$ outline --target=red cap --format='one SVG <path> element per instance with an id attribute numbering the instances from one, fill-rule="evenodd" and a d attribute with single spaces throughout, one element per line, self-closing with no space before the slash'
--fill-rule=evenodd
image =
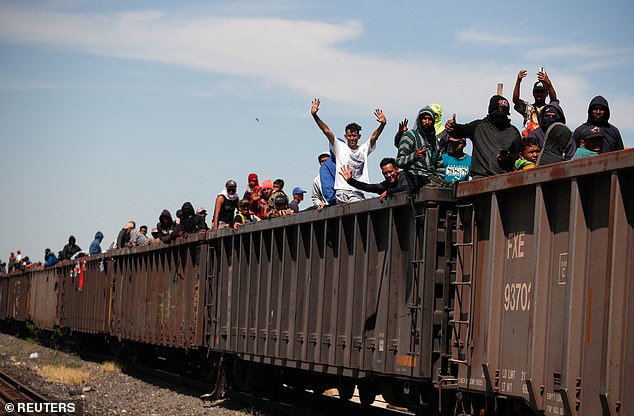
<path id="1" fill-rule="evenodd" d="M 273 189 L 273 185 L 271 180 L 266 180 L 262 183 L 262 187 L 263 189 L 266 188 Z"/>
<path id="2" fill-rule="evenodd" d="M 248 181 L 255 180 L 257 181 L 258 179 L 258 175 L 254 173 L 252 173 L 248 175 Z"/>

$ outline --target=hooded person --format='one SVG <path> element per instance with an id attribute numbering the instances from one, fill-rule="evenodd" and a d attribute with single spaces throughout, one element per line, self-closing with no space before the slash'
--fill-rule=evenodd
<path id="1" fill-rule="evenodd" d="M 508 172 L 513 169 L 513 162 L 518 158 L 521 137 L 520 132 L 509 122 L 510 108 L 508 100 L 504 97 L 499 95 L 493 95 L 490 100 L 488 108 L 488 115 L 482 119 L 475 120 L 467 124 L 456 124 L 455 114 L 446 124 L 446 130 L 454 138 L 470 138 L 473 144 L 471 171 L 471 176 L 475 178 L 480 177 L 485 177 Z"/>
<path id="2" fill-rule="evenodd" d="M 74 255 L 82 250 L 81 249 L 77 244 L 76 246 L 76 240 L 75 238 L 72 234 L 69 238 L 68 242 L 69 243 L 64 246 L 63 251 L 62 249 L 64 259 L 71 259 L 73 255 Z"/>
<path id="3" fill-rule="evenodd" d="M 539 117 L 539 126 L 528 133 L 528 138 L 535 140 L 541 149 L 543 149 L 545 145 L 545 134 L 548 128 L 553 124 L 558 122 L 565 124 L 566 120 L 564 112 L 558 100 L 553 100 L 542 108 Z M 567 144 L 563 154 L 563 160 L 570 160 L 574 154 L 576 146 L 571 142 Z"/>
<path id="4" fill-rule="evenodd" d="M 436 138 L 438 145 L 439 153 L 443 154 L 447 153 L 447 148 L 448 144 L 449 136 L 445 129 L 445 126 L 442 122 L 442 106 L 437 103 L 433 103 L 428 105 L 435 112 L 435 121 L 434 126 Z"/>
<path id="5" fill-rule="evenodd" d="M 204 218 L 197 214 L 191 202 L 186 202 L 182 205 L 179 229 L 182 233 L 186 233 L 193 234 L 206 229 L 206 226 L 204 226 Z"/>
<path id="6" fill-rule="evenodd" d="M 161 213 L 159 217 L 159 221 L 156 226 L 157 231 L 160 239 L 169 237 L 172 232 L 174 231 L 175 227 L 175 223 L 172 218 L 171 213 L 165 208 Z"/>
<path id="7" fill-rule="evenodd" d="M 253 192 L 258 190 L 262 188 L 259 184 L 259 178 L 257 174 L 253 173 L 252 173 L 248 175 L 248 187 L 243 196 L 243 199 L 246 199 L 251 200 L 251 196 Z"/>
<path id="8" fill-rule="evenodd" d="M 443 174 L 442 160 L 436 139 L 434 124 L 436 115 L 429 106 L 421 108 L 417 116 L 414 128 L 405 132 L 400 140 L 396 160 L 396 166 L 404 170 L 411 190 L 416 191 L 430 181 L 432 177 L 442 178 Z"/>
<path id="9" fill-rule="evenodd" d="M 100 245 L 103 240 L 104 236 L 102 232 L 98 231 L 97 233 L 96 231 L 95 237 L 91 244 L 89 248 L 89 255 L 91 255 L 98 254 L 102 252 L 101 246 Z"/>
<path id="10" fill-rule="evenodd" d="M 46 248 L 44 258 L 45 262 L 44 267 L 51 267 L 57 264 L 58 262 L 58 258 L 51 252 L 50 248 Z"/>
<path id="11" fill-rule="evenodd" d="M 587 130 L 591 130 L 595 127 L 600 127 L 604 138 L 603 145 L 601 153 L 622 150 L 625 148 L 618 128 L 609 123 L 610 111 L 607 100 L 601 96 L 595 96 L 590 102 L 588 109 L 588 118 L 586 122 L 576 128 L 572 136 L 573 144 L 577 146 L 581 137 Z"/>
<path id="12" fill-rule="evenodd" d="M 540 118 L 540 125 L 539 129 L 544 131 L 544 139 L 541 152 L 536 163 L 536 167 L 559 162 L 570 159 L 574 153 L 568 157 L 567 154 L 574 146 L 571 145 L 572 132 L 565 124 L 565 118 L 563 111 L 559 105 L 554 105 L 552 102 L 543 108 Z"/>

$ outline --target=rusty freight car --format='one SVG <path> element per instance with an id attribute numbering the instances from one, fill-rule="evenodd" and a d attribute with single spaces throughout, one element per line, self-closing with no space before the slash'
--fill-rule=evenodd
<path id="1" fill-rule="evenodd" d="M 617 152 L 464 183 L 457 189 L 462 208 L 459 231 L 459 266 L 456 293 L 455 339 L 452 360 L 458 364 L 458 385 L 461 390 L 497 398 L 496 407 L 528 408 L 546 415 L 621 415 L 634 413 L 634 383 L 631 378 L 634 368 L 634 307 L 630 301 L 634 294 L 634 150 Z"/>

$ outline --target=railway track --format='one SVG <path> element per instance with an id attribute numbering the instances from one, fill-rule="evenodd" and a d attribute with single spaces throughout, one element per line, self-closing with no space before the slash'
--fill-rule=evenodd
<path id="1" fill-rule="evenodd" d="M 75 403 L 56 403 L 52 401 L 3 372 L 0 372 L 0 414 L 25 415 L 29 414 L 48 415 L 55 415 L 59 416 L 75 414 Z"/>

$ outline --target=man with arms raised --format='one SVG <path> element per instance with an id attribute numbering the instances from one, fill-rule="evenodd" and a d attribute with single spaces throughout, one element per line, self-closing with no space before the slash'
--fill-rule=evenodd
<path id="1" fill-rule="evenodd" d="M 367 141 L 360 146 L 358 144 L 360 137 L 361 126 L 355 123 L 351 123 L 346 126 L 345 133 L 346 143 L 336 139 L 334 134 L 318 115 L 320 100 L 315 98 L 312 103 L 311 113 L 316 123 L 327 138 L 336 160 L 336 167 L 337 171 L 341 170 L 343 166 L 349 166 L 352 172 L 352 178 L 365 182 L 369 182 L 369 177 L 367 163 L 367 157 L 375 148 L 377 140 L 386 124 L 386 117 L 380 109 L 375 109 L 374 114 L 379 125 Z M 336 175 L 335 184 L 336 201 L 343 203 L 358 201 L 364 199 L 363 193 L 348 184 L 341 175 Z"/>

